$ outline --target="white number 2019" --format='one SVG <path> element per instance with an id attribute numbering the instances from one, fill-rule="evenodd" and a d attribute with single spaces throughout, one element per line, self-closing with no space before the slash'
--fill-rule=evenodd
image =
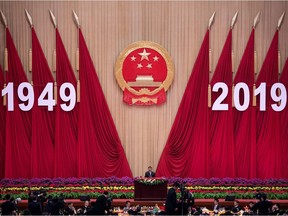
<path id="1" fill-rule="evenodd" d="M 235 108 L 240 111 L 245 111 L 249 107 L 250 101 L 250 93 L 248 85 L 242 82 L 240 82 L 235 85 L 234 90 L 234 96 L 233 94 Z M 277 112 L 282 111 L 286 107 L 287 101 L 287 91 L 285 87 L 282 83 L 274 83 L 271 88 L 270 93 L 271 98 L 275 103 L 271 104 L 272 109 Z M 223 103 L 228 94 L 229 90 L 227 84 L 222 82 L 218 82 L 212 87 L 212 92 L 218 92 L 222 88 L 222 92 L 215 101 L 212 106 L 212 110 L 219 111 L 228 110 L 229 107 L 227 103 Z M 262 83 L 256 88 L 253 96 L 259 96 L 259 107 L 260 111 L 266 111 L 266 83 Z M 243 101 L 241 105 L 240 101 L 240 92 L 243 91 Z"/>

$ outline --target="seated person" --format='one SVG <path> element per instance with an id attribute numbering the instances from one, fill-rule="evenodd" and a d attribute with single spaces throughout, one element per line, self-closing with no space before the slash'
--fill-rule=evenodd
<path id="1" fill-rule="evenodd" d="M 152 167 L 150 166 L 149 165 L 148 170 L 149 171 L 145 172 L 145 177 L 155 177 L 155 175 L 156 177 L 155 172 L 152 171 Z"/>
<path id="2" fill-rule="evenodd" d="M 77 214 L 87 214 L 85 213 L 91 209 L 89 208 L 91 208 L 89 204 L 91 203 L 87 200 L 84 202 L 84 206 L 83 207 L 78 209 L 77 212 Z"/>
<path id="3" fill-rule="evenodd" d="M 123 209 L 124 212 L 127 213 L 129 213 L 127 212 L 131 209 L 131 205 L 130 201 L 126 201 L 126 204 L 124 208 Z"/>
<path id="4" fill-rule="evenodd" d="M 274 204 L 272 207 L 272 209 L 270 213 L 268 214 L 271 215 L 279 215 L 280 213 L 280 208 L 279 204 Z"/>
<path id="5" fill-rule="evenodd" d="M 212 209 L 215 214 L 218 214 L 219 210 L 221 207 L 219 204 L 219 202 L 218 198 L 214 198 L 214 204 L 213 209 Z"/>
<path id="6" fill-rule="evenodd" d="M 64 215 L 76 215 L 77 213 L 75 209 L 75 207 L 74 207 L 72 202 L 69 202 L 65 208 L 64 209 Z"/>
<path id="7" fill-rule="evenodd" d="M 241 211 L 241 207 L 239 205 L 239 201 L 237 200 L 234 201 L 234 206 L 231 211 L 232 211 L 233 214 L 236 214 Z"/>

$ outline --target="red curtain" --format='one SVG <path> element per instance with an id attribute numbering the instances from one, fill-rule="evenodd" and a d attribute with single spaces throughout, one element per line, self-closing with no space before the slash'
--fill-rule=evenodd
<path id="1" fill-rule="evenodd" d="M 233 128 L 232 97 L 232 60 L 231 56 L 232 50 L 232 30 L 230 30 L 221 54 L 212 79 L 211 82 L 211 86 L 213 89 L 214 84 L 218 82 L 225 82 L 228 86 L 228 94 L 223 102 L 228 104 L 228 111 L 214 111 L 210 110 L 210 132 L 209 137 L 210 141 L 211 171 L 211 176 L 216 177 L 234 177 L 235 175 L 234 143 L 233 140 Z M 220 94 L 212 92 L 212 105 L 216 99 Z"/>
<path id="2" fill-rule="evenodd" d="M 31 173 L 32 177 L 50 177 L 50 178 L 54 176 L 54 140 L 55 118 L 54 111 L 48 111 L 48 108 L 40 106 L 34 105 L 32 112 L 32 134 L 31 157 Z M 38 99 L 41 93 L 45 87 L 48 82 L 55 83 L 51 73 L 46 59 L 43 52 L 35 31 L 32 27 L 32 76 L 34 92 L 35 99 Z"/>
<path id="3" fill-rule="evenodd" d="M 235 85 L 240 82 L 244 82 L 248 85 L 250 93 L 250 101 L 249 108 L 245 111 L 239 111 L 235 108 L 233 109 L 234 127 L 234 133 L 235 155 L 235 171 L 236 177 L 252 178 L 256 178 L 256 113 L 255 107 L 252 106 L 253 97 L 254 71 L 254 40 L 255 30 L 253 29 L 250 36 L 236 75 L 234 79 L 234 83 Z M 240 98 L 241 105 L 243 101 L 243 93 Z"/>
<path id="4" fill-rule="evenodd" d="M 158 176 L 162 176 L 171 177 L 175 176 L 182 177 L 191 177 L 195 178 L 200 177 L 210 177 L 209 166 L 208 129 L 208 104 L 207 100 L 209 76 L 209 31 L 207 31 L 194 66 L 178 111 L 167 141 L 166 145 L 161 156 L 156 172 Z"/>
<path id="5" fill-rule="evenodd" d="M 77 102 L 73 110 L 68 112 L 62 110 L 60 106 L 61 103 L 65 103 L 59 98 L 59 91 L 60 87 L 63 83 L 68 82 L 72 84 L 76 91 L 77 85 L 75 76 L 67 55 L 66 51 L 59 33 L 57 28 L 56 31 L 56 74 L 58 90 L 57 102 L 56 109 L 55 132 L 55 177 L 77 177 L 77 146 L 78 124 L 78 106 Z"/>
<path id="6" fill-rule="evenodd" d="M 81 30 L 79 30 L 79 41 L 80 63 L 80 68 L 79 72 L 81 84 L 80 89 L 81 98 L 79 114 L 79 142 L 78 147 L 79 157 L 78 164 L 79 172 L 78 177 L 105 177 L 114 176 L 121 177 L 126 176 L 133 177 L 123 148 L 103 93 L 99 80 L 83 36 Z"/>
<path id="7" fill-rule="evenodd" d="M 14 111 L 6 111 L 6 141 L 5 174 L 6 178 L 31 178 L 31 168 L 30 170 L 31 162 L 31 111 L 25 112 L 21 110 L 17 104 L 21 103 L 17 96 L 17 90 L 20 83 L 25 82 L 29 82 L 27 78 L 16 49 L 10 33 L 8 28 L 6 28 L 6 46 L 8 50 L 8 71 L 6 75 L 6 82 L 14 82 Z"/>
<path id="8" fill-rule="evenodd" d="M 288 152 L 288 120 L 287 122 L 288 117 L 288 113 L 287 104 L 286 107 L 280 114 L 279 113 L 281 121 L 280 122 L 280 140 L 281 144 L 282 162 L 282 166 L 283 170 L 282 177 L 284 178 L 288 178 L 288 168 L 287 170 L 288 164 L 288 156 L 287 158 Z M 285 85 L 287 92 L 288 90 L 288 59 L 287 59 L 280 78 L 280 82 Z"/>
<path id="9" fill-rule="evenodd" d="M 6 111 L 4 106 L 3 105 L 3 101 L 1 96 L 0 103 L 0 150 L 1 148 L 0 155 L 0 179 L 3 178 L 4 178 L 5 172 L 5 127 Z M 1 90 L 4 85 L 5 81 L 4 77 L 4 73 L 1 66 L 0 67 L 0 84 Z"/>
<path id="10" fill-rule="evenodd" d="M 257 80 L 256 84 L 257 88 L 263 81 L 267 84 L 266 93 L 267 91 L 267 96 L 266 111 L 257 110 L 257 122 L 256 127 L 257 133 L 256 137 L 257 141 L 257 178 L 277 178 L 281 177 L 281 153 L 279 125 L 279 113 L 275 112 L 271 107 L 272 101 L 270 95 L 270 89 L 272 85 L 278 81 L 278 31 L 276 31 L 267 54 L 264 61 Z M 259 106 L 259 100 L 256 105 Z"/>

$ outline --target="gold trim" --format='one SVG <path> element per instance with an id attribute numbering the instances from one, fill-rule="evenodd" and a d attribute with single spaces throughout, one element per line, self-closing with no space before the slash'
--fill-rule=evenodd
<path id="1" fill-rule="evenodd" d="M 114 70 L 116 79 L 119 85 L 122 90 L 126 89 L 130 92 L 136 95 L 142 95 L 144 91 L 138 91 L 130 87 L 126 81 L 125 81 L 122 73 L 122 69 L 123 63 L 127 56 L 132 52 L 137 49 L 142 48 L 150 48 L 156 50 L 164 59 L 166 63 L 167 69 L 167 74 L 166 78 L 160 86 L 152 91 L 146 92 L 145 90 L 145 94 L 149 95 L 153 95 L 157 93 L 164 88 L 166 92 L 172 83 L 174 75 L 174 65 L 172 61 L 172 59 L 167 50 L 157 43 L 149 41 L 139 41 L 128 45 L 119 55 L 117 60 L 115 64 Z"/>
<path id="2" fill-rule="evenodd" d="M 141 97 L 143 98 L 139 98 L 135 99 L 137 98 L 132 98 L 132 104 L 134 104 L 138 102 L 139 101 L 143 103 L 148 103 L 150 101 L 156 104 L 158 100 L 156 99 L 158 98 L 153 98 Z"/>

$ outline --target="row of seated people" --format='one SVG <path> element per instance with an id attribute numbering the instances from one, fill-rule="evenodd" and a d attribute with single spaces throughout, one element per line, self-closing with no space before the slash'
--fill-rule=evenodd
<path id="1" fill-rule="evenodd" d="M 214 205 L 211 209 L 211 210 L 205 207 L 198 209 L 194 209 L 194 210 L 193 214 L 210 215 L 288 215 L 288 211 L 286 210 L 282 210 L 280 209 L 280 205 L 276 203 L 274 204 L 270 201 L 267 200 L 265 196 L 264 198 L 261 197 L 258 202 L 249 202 L 249 205 L 241 206 L 241 205 L 238 200 L 235 200 L 234 203 L 233 207 L 227 207 L 229 206 L 222 207 L 219 203 L 219 201 L 216 197 L 214 200 Z"/>
<path id="2" fill-rule="evenodd" d="M 126 204 L 124 208 L 116 207 L 112 208 L 112 200 L 109 199 L 108 192 L 104 192 L 94 203 L 87 200 L 83 202 L 83 206 L 76 209 L 72 203 L 66 203 L 63 197 L 53 198 L 48 195 L 44 205 L 41 195 L 32 194 L 29 199 L 28 209 L 22 212 L 17 210 L 17 200 L 11 199 L 10 195 L 6 195 L 6 201 L 1 206 L 1 210 L 0 215 L 19 215 L 20 213 L 23 215 L 43 215 L 41 214 L 50 215 L 104 215 L 102 214 L 111 215 L 166 215 L 165 206 L 159 206 L 157 205 L 150 207 L 136 205 L 132 207 L 130 201 L 126 201 Z M 257 215 L 288 215 L 288 211 L 281 210 L 279 204 L 274 204 L 266 199 L 266 196 L 261 196 L 258 203 L 251 202 L 246 206 L 241 205 L 236 199 L 233 207 L 222 207 L 217 198 L 214 199 L 214 205 L 209 208 L 194 206 L 194 200 L 189 202 L 178 200 L 178 211 L 174 214 L 181 215 Z"/>

